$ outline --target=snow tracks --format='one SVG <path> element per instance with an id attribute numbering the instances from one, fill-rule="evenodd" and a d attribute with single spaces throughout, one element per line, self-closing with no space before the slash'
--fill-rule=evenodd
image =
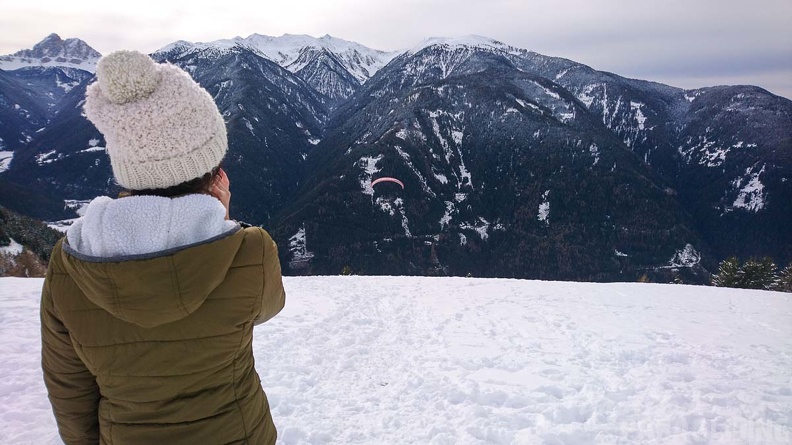
<path id="1" fill-rule="evenodd" d="M 450 278 L 372 277 L 287 278 L 287 304 L 285 312 L 256 332 L 257 365 L 270 400 L 282 443 L 393 444 L 545 444 L 788 443 L 792 436 L 792 301 L 784 294 L 669 285 L 573 283 Z"/>

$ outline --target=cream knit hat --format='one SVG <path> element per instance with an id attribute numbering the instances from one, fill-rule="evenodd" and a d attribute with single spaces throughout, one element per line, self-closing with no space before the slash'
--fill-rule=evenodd
<path id="1" fill-rule="evenodd" d="M 88 87 L 84 107 L 87 117 L 105 137 L 115 179 L 123 187 L 134 190 L 167 188 L 200 177 L 220 164 L 228 148 L 225 124 L 212 97 L 185 72 L 172 64 L 157 64 L 148 56 L 135 51 L 117 51 L 99 60 L 96 71 L 97 81 Z"/>

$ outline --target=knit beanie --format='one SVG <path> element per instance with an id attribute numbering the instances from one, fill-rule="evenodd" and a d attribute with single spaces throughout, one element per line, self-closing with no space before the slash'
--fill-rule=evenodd
<path id="1" fill-rule="evenodd" d="M 114 175 L 119 185 L 131 190 L 167 188 L 202 176 L 220 164 L 228 148 L 225 124 L 211 96 L 184 71 L 172 64 L 157 64 L 147 55 L 134 51 L 116 51 L 99 60 L 96 71 L 97 80 L 87 88 L 84 109 L 88 118 L 104 136 Z"/>

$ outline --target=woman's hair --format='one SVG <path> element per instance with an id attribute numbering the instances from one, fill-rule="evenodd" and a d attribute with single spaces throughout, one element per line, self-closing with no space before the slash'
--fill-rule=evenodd
<path id="1" fill-rule="evenodd" d="M 219 172 L 221 166 L 219 165 L 209 172 L 200 177 L 166 188 L 135 190 L 125 190 L 120 193 L 118 197 L 139 196 L 157 196 L 171 198 L 192 194 L 208 193 L 212 188 L 212 184 Z"/>

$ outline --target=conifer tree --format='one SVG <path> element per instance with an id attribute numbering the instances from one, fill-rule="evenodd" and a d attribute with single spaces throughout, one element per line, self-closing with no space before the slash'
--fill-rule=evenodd
<path id="1" fill-rule="evenodd" d="M 745 262 L 739 269 L 737 282 L 735 287 L 750 289 L 772 290 L 776 286 L 777 276 L 777 267 L 771 258 L 766 257 L 761 260 L 752 258 Z"/>
<path id="2" fill-rule="evenodd" d="M 712 277 L 712 284 L 717 287 L 738 287 L 738 277 L 740 270 L 740 265 L 738 259 L 733 256 L 728 258 L 720 263 L 718 273 Z"/>
<path id="3" fill-rule="evenodd" d="M 779 273 L 776 290 L 784 292 L 792 292 L 792 263 L 790 263 Z"/>

